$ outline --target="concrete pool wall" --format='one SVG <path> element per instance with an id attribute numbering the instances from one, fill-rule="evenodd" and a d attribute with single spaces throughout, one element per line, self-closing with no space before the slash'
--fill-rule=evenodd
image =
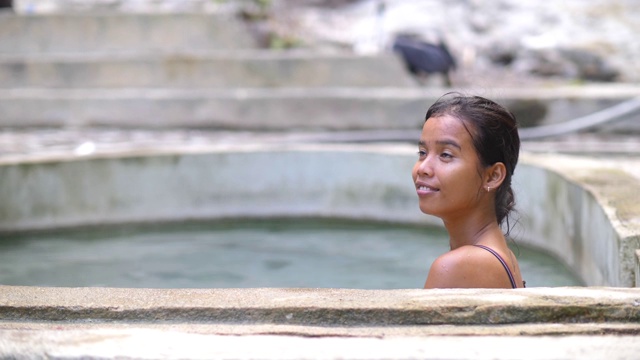
<path id="1" fill-rule="evenodd" d="M 572 358 L 634 359 L 639 350 L 640 291 L 633 282 L 638 270 L 638 181 L 615 166 L 592 159 L 524 154 L 514 182 L 520 206 L 520 226 L 512 230 L 520 242 L 542 247 L 567 263 L 589 285 L 604 285 L 613 287 L 534 288 L 511 290 L 490 289 L 378 290 L 334 289 L 142 289 L 0 286 L 0 358 L 88 358 L 111 359 L 130 358 L 345 359 L 425 359 L 502 359 L 523 358 L 514 349 L 529 349 L 524 357 L 543 359 Z M 409 173 L 416 157 L 413 145 L 266 145 L 253 144 L 162 151 L 105 153 L 88 156 L 57 156 L 4 159 L 0 165 L 0 233 L 76 226 L 243 216 L 327 216 L 431 224 L 439 222 L 419 213 Z"/>
<path id="2" fill-rule="evenodd" d="M 93 225 L 194 220 L 231 217 L 331 217 L 439 225 L 439 220 L 425 216 L 418 210 L 410 174 L 415 158 L 415 149 L 409 145 L 344 145 L 254 144 L 156 151 L 115 153 L 86 156 L 54 156 L 25 159 L 4 160 L 0 167 L 0 199 L 0 232 L 16 232 Z M 589 286 L 634 287 L 637 281 L 635 274 L 638 264 L 635 252 L 640 248 L 640 212 L 637 207 L 640 185 L 631 175 L 598 161 L 562 156 L 523 154 L 514 181 L 520 215 L 512 233 L 520 243 L 533 245 L 548 251 L 563 261 Z"/>

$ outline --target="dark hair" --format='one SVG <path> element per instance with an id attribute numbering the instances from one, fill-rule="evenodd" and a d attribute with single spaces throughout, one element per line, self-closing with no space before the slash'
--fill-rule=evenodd
<path id="1" fill-rule="evenodd" d="M 503 182 L 496 191 L 495 209 L 497 220 L 501 226 L 506 219 L 507 228 L 505 232 L 510 233 L 508 216 L 515 206 L 515 199 L 511 184 L 511 180 L 519 157 L 520 143 L 515 116 L 505 108 L 491 100 L 477 96 L 466 96 L 456 93 L 448 93 L 435 102 L 428 110 L 425 117 L 425 122 L 430 118 L 445 115 L 449 115 L 462 121 L 465 128 L 471 136 L 476 151 L 479 157 L 482 166 L 487 167 L 501 161 L 505 166 L 507 172 Z"/>

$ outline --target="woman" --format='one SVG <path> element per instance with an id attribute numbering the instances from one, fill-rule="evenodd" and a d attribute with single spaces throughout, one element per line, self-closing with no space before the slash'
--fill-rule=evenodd
<path id="1" fill-rule="evenodd" d="M 524 287 L 518 263 L 514 255 L 508 247 L 501 227 L 505 221 L 508 232 L 508 215 L 514 206 L 514 198 L 511 186 L 511 180 L 518 158 L 520 144 L 515 117 L 501 106 L 490 100 L 478 96 L 468 97 L 457 94 L 447 94 L 431 106 L 427 112 L 419 144 L 418 160 L 412 172 L 421 211 L 441 218 L 449 234 L 451 250 L 437 258 L 432 264 L 424 288 L 509 288 Z"/>

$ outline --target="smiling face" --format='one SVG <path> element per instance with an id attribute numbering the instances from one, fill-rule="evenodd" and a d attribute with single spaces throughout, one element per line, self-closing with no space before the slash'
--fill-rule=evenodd
<path id="1" fill-rule="evenodd" d="M 479 209 L 485 205 L 486 201 L 482 201 L 484 196 L 482 172 L 479 158 L 476 152 L 471 136 L 460 119 L 447 115 L 442 115 L 430 118 L 424 123 L 419 145 L 419 158 L 413 169 L 412 174 L 419 200 L 419 206 L 422 212 L 442 218 L 465 216 L 475 209 Z"/>

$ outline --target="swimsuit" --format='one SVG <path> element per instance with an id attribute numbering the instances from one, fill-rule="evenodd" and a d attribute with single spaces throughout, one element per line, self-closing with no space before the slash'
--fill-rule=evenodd
<path id="1" fill-rule="evenodd" d="M 506 271 L 511 283 L 513 289 L 517 288 L 517 286 L 512 273 L 505 260 L 494 250 L 486 246 L 482 245 L 472 245 L 478 247 L 479 247 L 488 251 L 492 254 L 499 260 Z M 526 287 L 526 284 L 524 280 L 523 283 L 523 287 Z"/>

